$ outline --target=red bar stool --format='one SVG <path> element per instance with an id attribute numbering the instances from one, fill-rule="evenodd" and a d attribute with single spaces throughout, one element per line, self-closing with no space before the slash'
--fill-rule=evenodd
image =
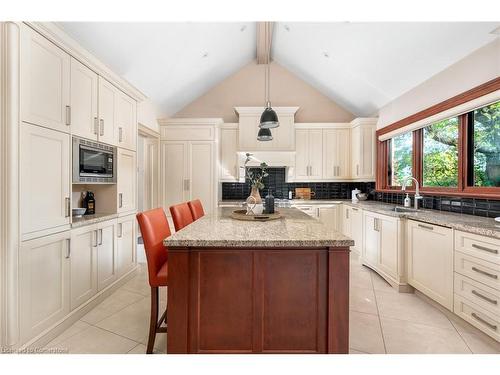
<path id="1" fill-rule="evenodd" d="M 167 286 L 168 274 L 168 250 L 163 244 L 163 239 L 170 236 L 171 233 L 167 219 L 162 208 L 156 208 L 136 215 L 144 242 L 148 268 L 149 282 L 151 289 L 151 310 L 149 335 L 147 347 L 147 354 L 151 354 L 153 351 L 156 333 L 167 333 L 167 327 L 161 325 L 164 321 L 166 325 L 167 308 L 158 321 L 159 299 L 159 287 Z"/>
<path id="2" fill-rule="evenodd" d="M 193 222 L 193 217 L 190 209 L 187 203 L 186 202 L 172 206 L 169 208 L 171 213 L 174 224 L 175 230 L 178 231 L 185 227 Z"/>
<path id="3" fill-rule="evenodd" d="M 190 209 L 194 222 L 195 221 L 204 216 L 205 214 L 202 203 L 199 199 L 198 199 L 187 202 Z"/>

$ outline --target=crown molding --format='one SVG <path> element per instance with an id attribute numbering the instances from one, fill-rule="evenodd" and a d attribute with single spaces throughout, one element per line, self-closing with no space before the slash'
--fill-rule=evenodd
<path id="1" fill-rule="evenodd" d="M 160 126 L 183 125 L 207 125 L 212 126 L 219 125 L 225 122 L 222 118 L 165 118 L 163 119 L 158 119 L 158 123 Z"/>
<path id="2" fill-rule="evenodd" d="M 256 107 L 234 107 L 235 112 L 241 116 L 256 116 L 256 115 L 260 116 L 266 107 L 264 106 L 258 106 Z M 290 107 L 276 107 L 272 106 L 273 110 L 279 115 L 293 115 L 297 112 L 300 107 L 296 106 Z"/>
<path id="3" fill-rule="evenodd" d="M 89 68 L 109 81 L 114 85 L 136 100 L 141 101 L 145 100 L 147 96 L 129 82 L 112 70 L 95 56 L 83 47 L 53 22 L 23 22 L 28 26 L 39 33 L 85 65 Z"/>
<path id="4" fill-rule="evenodd" d="M 356 118 L 349 123 L 353 126 L 352 127 L 368 125 L 376 125 L 378 121 L 378 118 L 376 117 L 359 117 L 361 118 Z"/>
<path id="5" fill-rule="evenodd" d="M 347 122 L 348 123 L 295 123 L 295 129 L 334 129 L 345 128 L 349 129 L 352 127 L 351 123 Z"/>

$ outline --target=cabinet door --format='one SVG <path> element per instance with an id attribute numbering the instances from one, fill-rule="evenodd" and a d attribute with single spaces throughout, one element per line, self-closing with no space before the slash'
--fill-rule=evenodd
<path id="1" fill-rule="evenodd" d="M 21 27 L 21 117 L 23 121 L 65 132 L 69 132 L 70 78 L 70 56 L 48 40 L 24 24 Z"/>
<path id="2" fill-rule="evenodd" d="M 21 124 L 20 162 L 21 188 L 20 204 L 21 230 L 22 234 L 27 234 L 43 230 L 47 230 L 70 224 L 70 136 L 64 133 L 25 123 Z"/>
<path id="3" fill-rule="evenodd" d="M 115 221 L 108 221 L 101 224 L 97 227 L 97 231 L 98 247 L 97 251 L 98 257 L 97 256 L 98 272 L 98 290 L 100 291 L 113 282 L 116 278 L 116 265 L 115 242 Z"/>
<path id="4" fill-rule="evenodd" d="M 23 343 L 37 335 L 57 322 L 69 313 L 69 249 L 70 231 L 60 233 L 21 243 L 19 258 L 20 264 L 20 313 L 21 339 Z"/>
<path id="5" fill-rule="evenodd" d="M 362 126 L 360 130 L 360 169 L 359 173 L 361 178 L 370 179 L 375 179 L 375 143 L 376 145 L 375 136 L 375 126 Z"/>
<path id="6" fill-rule="evenodd" d="M 337 135 L 336 140 L 337 144 L 336 151 L 336 159 L 337 171 L 336 178 L 341 179 L 349 179 L 351 176 L 351 138 L 350 129 L 336 129 Z"/>
<path id="7" fill-rule="evenodd" d="M 379 216 L 377 225 L 380 232 L 380 245 L 379 262 L 378 266 L 380 270 L 395 279 L 397 279 L 398 273 L 399 235 L 399 219 L 386 218 Z"/>
<path id="8" fill-rule="evenodd" d="M 309 131 L 304 129 L 296 129 L 296 139 L 295 174 L 295 180 L 302 181 L 307 181 L 309 177 Z"/>
<path id="9" fill-rule="evenodd" d="M 361 163 L 360 156 L 361 150 L 360 139 L 361 135 L 360 131 L 360 126 L 351 129 L 351 151 L 352 151 L 351 155 L 352 169 L 351 173 L 353 178 L 360 178 L 361 174 L 360 167 L 360 161 Z"/>
<path id="10" fill-rule="evenodd" d="M 214 171 L 214 142 L 200 141 L 198 142 L 190 142 L 188 159 L 190 168 L 188 187 L 190 191 L 190 195 L 189 199 L 200 199 L 203 205 L 205 213 L 211 213 L 216 206 L 214 188 L 215 190 Z"/>
<path id="11" fill-rule="evenodd" d="M 309 165 L 309 179 L 313 180 L 317 180 L 322 178 L 323 168 L 323 131 L 320 129 L 315 129 L 313 130 L 309 130 L 308 141 Z"/>
<path id="12" fill-rule="evenodd" d="M 368 212 L 363 212 L 363 240 L 362 256 L 365 262 L 370 266 L 376 268 L 378 264 L 379 256 L 379 250 L 380 238 L 378 229 L 377 224 L 376 216 L 375 216 Z"/>
<path id="13" fill-rule="evenodd" d="M 326 179 L 334 179 L 337 177 L 338 165 L 337 159 L 338 135 L 338 129 L 323 129 L 323 177 Z"/>
<path id="14" fill-rule="evenodd" d="M 273 136 L 273 140 L 269 142 L 261 142 L 261 149 L 265 150 L 274 151 L 295 151 L 295 138 L 294 115 L 286 114 L 288 115 L 280 114 L 278 111 L 278 115 L 280 126 L 271 130 Z M 257 127 L 260 120 L 260 114 L 257 121 Z M 254 128 L 257 129 L 258 132 L 258 128 Z"/>
<path id="15" fill-rule="evenodd" d="M 72 58 L 71 61 L 71 93 L 70 97 L 71 107 L 71 130 L 73 135 L 77 135 L 89 139 L 94 140 L 98 139 L 98 116 L 97 112 L 98 98 L 98 75 L 84 65 Z"/>
<path id="16" fill-rule="evenodd" d="M 136 101 L 121 91 L 117 91 L 117 95 L 116 99 L 117 105 L 117 117 L 116 128 L 117 132 L 118 146 L 135 151 L 136 150 L 137 134 L 137 122 L 136 117 L 137 105 Z"/>
<path id="17" fill-rule="evenodd" d="M 319 207 L 318 210 L 318 217 L 319 221 L 326 225 L 329 229 L 338 230 L 339 230 L 339 221 L 338 217 L 339 213 L 339 206 L 329 206 L 327 207 Z"/>
<path id="18" fill-rule="evenodd" d="M 169 216 L 169 207 L 176 204 L 180 203 L 189 199 L 189 192 L 187 189 L 187 154 L 188 142 L 161 142 L 161 174 L 162 202 L 166 212 Z"/>
<path id="19" fill-rule="evenodd" d="M 453 305 L 453 238 L 451 229 L 429 224 L 425 224 L 409 220 L 408 223 L 407 239 L 408 259 L 408 280 L 409 284 L 452 311 Z"/>
<path id="20" fill-rule="evenodd" d="M 117 179 L 118 199 L 117 205 L 119 213 L 133 211 L 136 209 L 136 192 L 137 188 L 136 167 L 136 154 L 135 152 L 119 148 L 117 153 L 118 159 L 117 161 L 118 171 Z"/>
<path id="21" fill-rule="evenodd" d="M 97 232 L 95 226 L 84 226 L 86 227 L 71 230 L 70 265 L 70 306 L 72 310 L 81 305 L 97 293 Z"/>
<path id="22" fill-rule="evenodd" d="M 341 232 L 346 236 L 351 237 L 351 216 L 350 207 L 345 205 L 342 205 L 342 217 L 341 221 L 342 225 L 342 229 Z"/>
<path id="23" fill-rule="evenodd" d="M 238 171 L 238 157 L 237 155 L 238 129 L 221 129 L 220 132 L 221 161 L 220 162 L 220 179 L 223 181 L 237 181 L 239 176 Z"/>
<path id="24" fill-rule="evenodd" d="M 351 214 L 350 223 L 351 226 L 350 231 L 350 237 L 355 241 L 355 245 L 351 249 L 358 254 L 362 254 L 363 244 L 363 222 L 362 211 L 358 208 L 350 207 L 350 216 Z"/>
<path id="25" fill-rule="evenodd" d="M 110 83 L 101 77 L 99 75 L 99 93 L 98 91 L 99 103 L 98 109 L 99 115 L 99 141 L 113 145 L 117 145 L 117 133 L 116 129 L 117 115 L 117 89 Z"/>
<path id="26" fill-rule="evenodd" d="M 135 215 L 131 215 L 123 218 L 119 218 L 117 224 L 117 273 L 119 276 L 124 274 L 130 270 L 135 266 L 136 256 L 136 239 L 137 241 L 135 230 Z"/>

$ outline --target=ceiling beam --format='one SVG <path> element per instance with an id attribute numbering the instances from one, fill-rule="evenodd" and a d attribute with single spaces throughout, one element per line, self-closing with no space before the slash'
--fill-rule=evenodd
<path id="1" fill-rule="evenodd" d="M 256 45 L 257 59 L 257 64 L 267 64 L 270 60 L 270 47 L 272 39 L 273 27 L 273 22 L 257 22 L 257 41 Z M 265 31 L 267 27 L 267 32 Z"/>

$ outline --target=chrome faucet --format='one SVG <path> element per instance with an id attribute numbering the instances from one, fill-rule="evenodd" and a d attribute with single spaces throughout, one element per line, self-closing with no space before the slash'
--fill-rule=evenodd
<path id="1" fill-rule="evenodd" d="M 416 186 L 415 190 L 414 203 L 414 208 L 417 209 L 418 209 L 418 201 L 424 198 L 419 194 L 419 183 L 417 179 L 413 177 L 409 176 L 403 180 L 402 189 L 403 192 L 404 190 L 405 192 L 408 181 L 412 180 L 415 181 Z"/>

